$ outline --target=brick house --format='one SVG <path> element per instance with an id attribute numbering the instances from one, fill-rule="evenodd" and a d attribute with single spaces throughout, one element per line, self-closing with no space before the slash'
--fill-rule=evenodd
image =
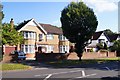
<path id="1" fill-rule="evenodd" d="M 25 21 L 20 24 L 16 27 L 17 31 L 23 33 L 24 39 L 24 41 L 22 45 L 21 43 L 18 47 L 18 50 L 24 51 L 27 55 L 27 59 L 34 59 L 35 55 L 35 53 L 38 49 L 38 47 L 42 47 L 43 52 L 46 53 L 52 53 L 50 52 L 57 53 L 62 53 L 69 52 L 69 41 L 63 36 L 62 29 L 59 28 L 49 24 L 44 24 L 36 22 L 34 19 L 30 19 L 30 20 Z"/>

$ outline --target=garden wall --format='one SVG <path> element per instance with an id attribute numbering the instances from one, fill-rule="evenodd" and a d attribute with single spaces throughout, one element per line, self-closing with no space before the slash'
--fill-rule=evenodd
<path id="1" fill-rule="evenodd" d="M 83 54 L 82 59 L 92 59 L 103 58 L 112 57 L 110 58 L 115 57 L 116 57 L 116 53 L 114 52 L 86 52 L 84 53 Z M 76 53 L 71 53 L 68 57 L 67 59 L 80 59 L 78 58 Z"/>

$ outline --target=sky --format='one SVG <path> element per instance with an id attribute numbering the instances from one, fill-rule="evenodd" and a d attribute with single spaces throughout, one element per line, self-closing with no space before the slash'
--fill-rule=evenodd
<path id="1" fill-rule="evenodd" d="M 5 14 L 4 18 L 2 22 L 5 23 L 3 22 L 9 23 L 11 18 L 13 18 L 15 24 L 18 24 L 26 20 L 33 18 L 38 22 L 41 23 L 51 24 L 56 26 L 61 27 L 60 17 L 61 15 L 61 11 L 72 1 L 82 1 L 80 0 L 49 0 L 30 0 L 32 1 L 24 0 L 2 0 L 3 10 L 4 14 Z M 104 29 L 109 29 L 113 31 L 114 32 L 118 32 L 118 1 L 120 0 L 82 0 L 88 7 L 92 8 L 95 13 L 97 17 L 98 23 L 97 31 L 106 30 Z"/>

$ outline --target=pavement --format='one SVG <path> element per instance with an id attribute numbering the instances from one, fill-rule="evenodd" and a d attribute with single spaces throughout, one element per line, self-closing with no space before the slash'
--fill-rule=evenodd
<path id="1" fill-rule="evenodd" d="M 120 71 L 119 73 L 120 67 L 120 62 L 118 61 L 114 61 L 106 63 L 94 64 L 85 64 L 74 66 L 68 66 L 60 68 L 56 68 L 48 65 L 46 65 L 42 63 L 36 63 L 33 61 L 34 62 L 29 61 L 31 62 L 27 61 L 29 62 L 23 62 L 23 64 L 29 65 L 33 67 L 34 68 L 30 70 L 14 71 L 7 71 L 2 73 L 2 75 L 3 79 L 1 80 L 52 80 L 56 79 L 69 80 L 76 80 L 85 79 L 83 80 L 87 79 L 88 80 L 88 79 L 107 80 L 105 79 L 110 80 L 115 80 L 113 79 L 117 80 L 120 79 L 119 77 L 120 75 Z"/>

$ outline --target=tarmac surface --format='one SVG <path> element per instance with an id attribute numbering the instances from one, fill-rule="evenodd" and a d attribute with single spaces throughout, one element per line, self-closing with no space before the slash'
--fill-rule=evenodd
<path id="1" fill-rule="evenodd" d="M 66 80 L 79 80 L 83 79 L 83 80 L 87 79 L 88 80 L 88 79 L 103 80 L 119 80 L 120 73 L 119 69 L 120 71 L 120 62 L 118 61 L 111 61 L 111 62 L 96 64 L 88 64 L 84 65 L 70 66 L 60 68 L 56 68 L 48 65 L 46 65 L 42 63 L 38 63 L 36 64 L 28 62 L 26 65 L 29 65 L 33 67 L 33 69 L 32 70 L 28 70 L 14 71 L 6 71 L 2 72 L 2 77 L 3 79 L 1 80 L 55 80 L 59 79 Z"/>

